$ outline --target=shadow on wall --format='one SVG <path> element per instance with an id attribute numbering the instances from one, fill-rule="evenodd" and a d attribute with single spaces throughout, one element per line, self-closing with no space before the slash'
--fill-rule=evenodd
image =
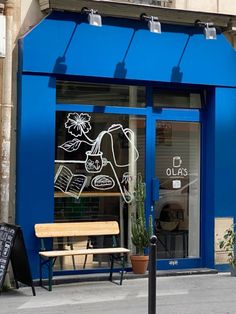
<path id="1" fill-rule="evenodd" d="M 172 68 L 171 78 L 171 82 L 178 82 L 178 83 L 182 82 L 183 75 L 183 71 L 182 73 L 180 65 L 181 64 L 184 54 L 188 45 L 189 41 L 191 37 L 191 34 L 189 34 L 189 35 L 184 46 L 182 53 L 179 60 L 178 64 Z"/>
<path id="2" fill-rule="evenodd" d="M 64 51 L 63 55 L 58 57 L 56 60 L 52 73 L 56 73 L 65 74 L 67 69 L 66 60 L 66 54 L 68 50 L 75 33 L 78 26 L 77 22 L 76 24 L 69 39 Z M 55 86 L 55 80 L 53 76 L 51 76 L 49 80 L 49 82 L 48 86 L 54 88 Z"/>
<path id="3" fill-rule="evenodd" d="M 181 69 L 179 65 L 175 66 L 172 69 L 171 78 L 171 82 L 182 82 L 183 72 L 181 72 Z"/>
<path id="4" fill-rule="evenodd" d="M 115 72 L 114 73 L 114 77 L 117 78 L 125 78 L 127 73 L 127 69 L 125 67 L 125 62 L 123 61 L 121 62 L 119 62 L 116 66 Z"/>
<path id="5" fill-rule="evenodd" d="M 62 56 L 57 58 L 54 66 L 53 71 L 52 73 L 56 73 L 65 74 L 67 69 L 67 65 L 65 63 L 66 59 L 65 56 Z M 54 76 L 51 76 L 49 79 L 48 85 L 49 87 L 54 88 L 55 86 L 55 81 Z"/>
<path id="6" fill-rule="evenodd" d="M 130 41 L 126 50 L 122 61 L 117 63 L 114 73 L 114 77 L 117 78 L 125 78 L 127 73 L 127 69 L 125 67 L 125 60 L 127 56 L 129 50 L 135 35 L 136 31 L 135 28 L 131 37 Z"/>

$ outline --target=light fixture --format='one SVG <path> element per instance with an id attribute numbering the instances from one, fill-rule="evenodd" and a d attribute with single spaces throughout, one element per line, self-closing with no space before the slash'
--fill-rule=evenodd
<path id="1" fill-rule="evenodd" d="M 216 39 L 216 29 L 213 24 L 214 23 L 206 23 L 205 27 L 204 28 L 204 34 L 206 39 Z"/>
<path id="2" fill-rule="evenodd" d="M 200 27 L 203 27 L 204 29 L 204 34 L 206 39 L 212 40 L 217 38 L 216 29 L 214 26 L 215 25 L 211 22 L 202 22 L 198 20 L 195 22 L 195 26 L 196 25 Z"/>
<path id="3" fill-rule="evenodd" d="M 156 33 L 160 34 L 161 32 L 161 23 L 159 21 L 158 17 L 152 16 L 148 16 L 145 14 L 141 14 L 141 17 L 140 15 L 141 20 L 143 20 L 148 21 L 148 25 L 150 32 Z"/>
<path id="4" fill-rule="evenodd" d="M 97 14 L 97 10 L 85 8 L 82 8 L 81 13 L 83 14 L 87 14 L 88 16 L 88 20 L 89 24 L 95 26 L 100 27 L 102 26 L 102 22 L 101 15 Z"/>

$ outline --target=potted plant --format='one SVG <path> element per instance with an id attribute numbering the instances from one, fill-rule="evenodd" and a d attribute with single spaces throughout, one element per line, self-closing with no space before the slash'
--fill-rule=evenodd
<path id="1" fill-rule="evenodd" d="M 219 248 L 225 250 L 225 251 L 227 254 L 227 258 L 228 262 L 231 267 L 231 274 L 232 276 L 236 276 L 236 267 L 235 250 L 236 238 L 236 234 L 234 230 L 234 225 L 230 228 L 226 229 L 225 234 L 224 232 L 223 238 L 219 243 Z"/>
<path id="2" fill-rule="evenodd" d="M 147 269 L 148 263 L 148 257 L 145 253 L 145 249 L 149 246 L 150 237 L 152 236 L 153 232 L 153 227 L 152 216 L 150 215 L 148 223 L 147 223 L 145 215 L 145 201 L 146 187 L 144 182 L 142 182 L 142 178 L 141 174 L 138 174 L 137 182 L 136 186 L 135 195 L 136 209 L 136 213 L 134 217 L 132 217 L 131 226 L 131 239 L 136 248 L 136 254 L 130 256 L 132 267 L 134 273 L 145 273 Z"/>

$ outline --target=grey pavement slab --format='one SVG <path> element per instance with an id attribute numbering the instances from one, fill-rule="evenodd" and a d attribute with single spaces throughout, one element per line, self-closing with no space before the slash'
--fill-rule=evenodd
<path id="1" fill-rule="evenodd" d="M 0 295 L 0 313 L 13 314 L 34 314 L 38 313 L 43 314 L 66 313 L 95 314 L 106 313 L 143 314 L 148 313 L 148 278 L 146 278 L 124 280 L 122 286 L 117 285 L 108 281 L 94 281 L 54 285 L 51 293 L 40 287 L 36 287 L 36 296 L 32 296 L 32 291 L 30 287 L 22 287 L 18 290 L 13 289 Z M 219 314 L 236 314 L 236 277 L 231 277 L 229 273 L 223 273 L 219 274 L 157 277 L 156 305 L 156 314 Z"/>

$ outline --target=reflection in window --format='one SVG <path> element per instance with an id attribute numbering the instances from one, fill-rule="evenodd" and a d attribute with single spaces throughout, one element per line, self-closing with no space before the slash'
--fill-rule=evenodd
<path id="1" fill-rule="evenodd" d="M 113 84 L 82 83 L 78 82 L 62 81 L 57 81 L 56 85 L 57 99 L 57 103 L 84 104 L 100 106 L 116 106 L 139 107 L 145 107 L 145 88 L 140 86 L 117 85 Z"/>
<path id="2" fill-rule="evenodd" d="M 203 100 L 204 98 L 201 92 L 193 91 L 195 92 L 190 92 L 186 90 L 174 90 L 176 91 L 169 90 L 165 90 L 157 88 L 153 88 L 153 101 L 154 107 L 181 108 L 193 108 L 200 109 L 203 105 Z"/>

